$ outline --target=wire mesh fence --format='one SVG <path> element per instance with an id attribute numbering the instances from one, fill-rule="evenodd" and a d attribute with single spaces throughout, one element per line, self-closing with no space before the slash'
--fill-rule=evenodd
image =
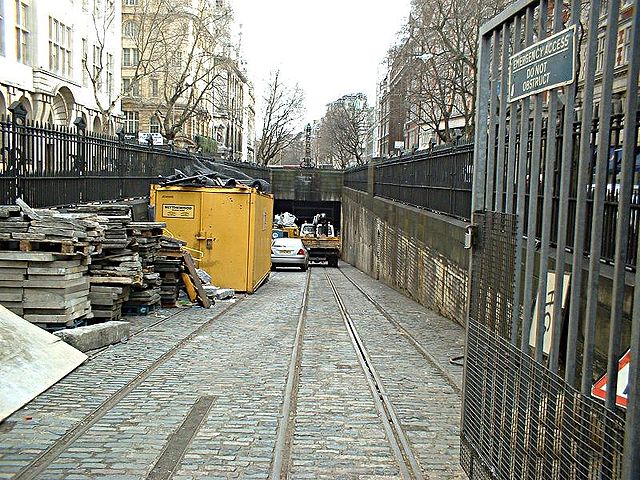
<path id="1" fill-rule="evenodd" d="M 470 308 L 466 350 L 461 462 L 471 479 L 640 479 L 640 389 L 638 385 L 640 346 L 640 298 L 634 286 L 640 284 L 637 266 L 640 165 L 638 95 L 640 64 L 640 14 L 637 1 L 549 2 L 542 0 L 519 0 L 480 29 L 477 109 L 471 222 L 476 230 L 471 266 Z M 544 72 L 564 78 L 544 88 L 529 88 L 550 78 Z M 553 59 L 559 44 L 566 45 L 567 60 Z M 524 95 L 513 93 L 528 88 Z"/>

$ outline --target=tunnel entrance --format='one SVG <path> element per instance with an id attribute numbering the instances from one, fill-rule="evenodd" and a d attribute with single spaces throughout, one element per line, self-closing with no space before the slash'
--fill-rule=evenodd
<path id="1" fill-rule="evenodd" d="M 341 229 L 341 202 L 335 201 L 312 201 L 290 200 L 280 200 L 276 199 L 274 203 L 274 214 L 279 214 L 285 212 L 293 213 L 298 219 L 298 226 L 302 223 L 309 222 L 313 219 L 313 216 L 319 213 L 325 213 L 330 221 L 339 232 Z"/>

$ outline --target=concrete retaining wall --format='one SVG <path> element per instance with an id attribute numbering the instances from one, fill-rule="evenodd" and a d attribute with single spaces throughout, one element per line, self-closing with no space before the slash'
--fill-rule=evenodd
<path id="1" fill-rule="evenodd" d="M 468 280 L 468 251 L 463 248 L 466 223 L 390 201 L 344 187 L 342 195 L 342 215 L 343 259 L 371 276 L 400 291 L 426 307 L 464 325 Z"/>

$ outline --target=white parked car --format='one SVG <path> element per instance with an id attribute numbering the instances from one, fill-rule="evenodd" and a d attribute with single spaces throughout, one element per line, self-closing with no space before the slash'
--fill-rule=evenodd
<path id="1" fill-rule="evenodd" d="M 300 238 L 277 238 L 272 241 L 271 250 L 272 271 L 279 267 L 298 267 L 303 271 L 308 270 L 309 259 L 309 255 Z"/>

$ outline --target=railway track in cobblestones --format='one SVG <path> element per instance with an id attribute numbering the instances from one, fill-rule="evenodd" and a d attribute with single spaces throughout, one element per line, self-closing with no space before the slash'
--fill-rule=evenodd
<path id="1" fill-rule="evenodd" d="M 103 402 L 48 448 L 27 465 L 15 476 L 13 480 L 29 480 L 39 478 L 42 473 L 64 452 L 110 411 L 126 396 L 142 383 L 164 364 L 176 355 L 186 345 L 202 333 L 221 317 L 226 314 L 244 300 L 244 298 L 226 308 L 204 323 L 154 361 L 135 377 Z M 156 325 L 168 320 L 169 317 L 152 324 Z"/>
<path id="2" fill-rule="evenodd" d="M 287 478 L 290 467 L 291 450 L 295 425 L 296 402 L 299 384 L 305 324 L 307 313 L 308 298 L 311 275 L 311 270 L 307 271 L 303 297 L 299 313 L 295 339 L 291 358 L 289 366 L 282 410 L 277 432 L 273 461 L 271 466 L 270 479 L 277 480 Z"/>
<path id="3" fill-rule="evenodd" d="M 462 395 L 462 390 L 452 375 L 445 369 L 442 366 L 414 336 L 406 329 L 383 307 L 354 280 L 340 269 L 340 272 L 378 311 L 386 320 L 398 330 L 401 335 L 405 337 L 414 348 L 435 368 L 446 383 L 460 396 Z"/>
<path id="4" fill-rule="evenodd" d="M 423 479 L 422 470 L 414 454 L 409 441 L 391 401 L 385 390 L 383 383 L 372 362 L 369 354 L 360 336 L 339 292 L 329 274 L 325 271 L 326 278 L 338 304 L 341 315 L 359 361 L 363 370 L 386 435 L 399 467 L 402 478 L 419 480 Z"/>
<path id="5" fill-rule="evenodd" d="M 183 310 L 179 310 L 175 312 L 170 314 L 165 317 L 158 320 L 130 334 L 129 339 L 130 339 L 150 330 L 159 325 L 184 312 Z M 88 353 L 89 360 L 93 360 L 94 358 L 98 356 L 111 347 L 111 345 L 108 345 L 101 348 L 92 351 Z"/>

